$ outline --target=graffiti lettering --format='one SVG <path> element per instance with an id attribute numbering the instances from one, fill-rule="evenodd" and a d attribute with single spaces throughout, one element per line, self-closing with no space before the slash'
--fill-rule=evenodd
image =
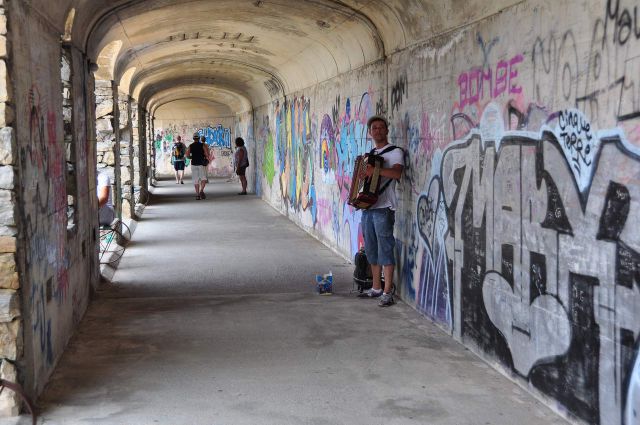
<path id="1" fill-rule="evenodd" d="M 391 108 L 390 109 L 391 115 L 393 118 L 394 111 L 398 112 L 403 100 L 406 96 L 408 99 L 408 93 L 407 88 L 408 84 L 407 75 L 402 75 L 391 88 L 391 92 L 390 101 Z"/>
<path id="2" fill-rule="evenodd" d="M 523 56 L 519 54 L 507 61 L 502 60 L 497 63 L 495 70 L 490 67 L 482 69 L 480 68 L 475 68 L 467 72 L 460 74 L 457 80 L 460 95 L 459 98 L 459 108 L 461 109 L 468 105 L 474 104 L 486 98 L 493 99 L 506 92 L 510 94 L 522 93 L 522 88 L 516 82 L 518 75 L 517 65 L 523 61 Z M 485 83 L 489 83 L 487 88 Z"/>
<path id="3" fill-rule="evenodd" d="M 208 127 L 197 130 L 200 136 L 205 136 L 207 145 L 223 148 L 231 148 L 231 133 L 230 128 L 224 128 L 221 123 L 216 127 Z"/>
<path id="4" fill-rule="evenodd" d="M 633 13 L 627 8 L 621 7 L 620 0 L 607 0 L 606 12 L 607 22 L 610 20 L 614 23 L 613 38 L 613 42 L 623 46 L 628 42 L 632 36 L 637 40 L 640 39 L 640 29 L 638 26 L 638 21 L 637 6 L 633 6 Z"/>
<path id="5" fill-rule="evenodd" d="M 615 382 L 626 382 L 632 371 L 628 364 L 619 361 L 622 350 L 638 345 L 634 336 L 640 334 L 640 324 L 632 318 L 640 304 L 640 287 L 630 273 L 640 268 L 640 237 L 626 223 L 635 223 L 640 215 L 640 188 L 634 184 L 625 184 L 627 171 L 637 167 L 640 157 L 631 151 L 618 130 L 595 132 L 586 116 L 579 110 L 564 110 L 552 115 L 558 121 L 555 130 L 543 125 L 537 139 L 528 132 L 511 132 L 502 140 L 485 140 L 479 130 L 472 131 L 465 143 L 455 144 L 445 151 L 440 166 L 440 176 L 432 180 L 426 193 L 420 196 L 416 211 L 419 234 L 429 255 L 423 264 L 434 272 L 422 281 L 416 295 L 417 304 L 434 317 L 446 323 L 444 312 L 433 310 L 420 294 L 446 294 L 447 288 L 440 279 L 448 270 L 436 268 L 438 264 L 451 262 L 451 297 L 454 331 L 463 341 L 471 341 L 507 364 L 541 390 L 553 394 L 576 415 L 591 423 L 620 423 L 624 400 L 635 395 L 625 393 Z M 586 155 L 587 143 L 590 148 L 587 156 L 580 156 L 582 174 L 576 173 L 576 154 Z M 616 335 L 629 334 L 628 343 L 615 343 Z M 628 311 L 630 315 L 622 317 L 615 311 Z M 591 178 L 582 180 L 584 172 Z"/>

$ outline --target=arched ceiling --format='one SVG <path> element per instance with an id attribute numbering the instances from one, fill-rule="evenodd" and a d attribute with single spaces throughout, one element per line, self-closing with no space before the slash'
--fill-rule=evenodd
<path id="1" fill-rule="evenodd" d="M 23 0 L 48 18 L 63 34 L 65 29 L 72 28 L 71 41 L 98 64 L 97 78 L 114 79 L 143 105 L 155 107 L 184 97 L 185 90 L 208 100 L 225 102 L 236 113 L 267 103 L 275 97 L 305 88 L 386 57 L 394 52 L 462 27 L 517 3 L 521 0 L 333 0 L 55 0 Z M 73 9 L 75 17 L 71 27 L 68 18 Z"/>
<path id="2" fill-rule="evenodd" d="M 154 115 L 157 120 L 174 121 L 207 120 L 214 118 L 232 117 L 235 113 L 225 104 L 199 98 L 181 98 L 165 103 L 160 106 L 154 111 Z"/>

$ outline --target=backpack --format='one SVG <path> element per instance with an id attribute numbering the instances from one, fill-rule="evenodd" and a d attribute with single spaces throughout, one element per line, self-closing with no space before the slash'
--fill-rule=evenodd
<path id="1" fill-rule="evenodd" d="M 353 275 L 354 283 L 360 293 L 371 288 L 373 284 L 371 267 L 369 263 L 363 246 L 354 256 L 354 266 L 355 266 Z"/>
<path id="2" fill-rule="evenodd" d="M 178 144 L 178 143 L 174 145 L 174 149 L 173 154 L 174 159 L 179 160 L 183 160 L 185 152 L 182 144 Z"/>

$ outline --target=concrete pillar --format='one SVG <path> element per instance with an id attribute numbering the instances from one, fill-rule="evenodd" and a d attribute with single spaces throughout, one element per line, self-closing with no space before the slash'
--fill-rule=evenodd
<path id="1" fill-rule="evenodd" d="M 159 147 L 155 138 L 155 117 L 151 117 L 151 136 L 152 134 L 151 141 L 151 148 L 150 152 L 151 160 L 151 176 L 150 174 L 151 182 L 151 186 L 155 185 L 156 181 L 156 160 L 157 152 L 156 152 Z"/>
<path id="2" fill-rule="evenodd" d="M 136 183 L 140 189 L 140 199 L 143 203 L 147 198 L 148 185 L 147 180 L 147 145 L 148 141 L 147 128 L 147 114 L 143 107 L 136 102 L 137 113 L 138 115 L 137 120 L 138 124 L 137 133 L 138 140 L 136 145 L 138 146 L 137 165 L 138 171 Z"/>
<path id="3" fill-rule="evenodd" d="M 120 119 L 120 115 L 118 85 L 112 81 L 111 85 L 113 104 L 113 120 L 114 142 L 113 146 L 114 160 L 114 181 L 113 202 L 117 217 L 122 219 L 123 215 L 122 199 L 121 156 L 121 150 Z"/>
<path id="4" fill-rule="evenodd" d="M 133 213 L 133 205 L 132 203 L 133 193 L 132 145 L 131 118 L 131 109 L 128 95 L 119 92 L 119 97 L 117 103 L 119 111 L 119 124 L 120 157 L 121 165 L 120 169 L 121 173 L 120 177 L 121 181 L 122 218 L 131 218 Z"/>

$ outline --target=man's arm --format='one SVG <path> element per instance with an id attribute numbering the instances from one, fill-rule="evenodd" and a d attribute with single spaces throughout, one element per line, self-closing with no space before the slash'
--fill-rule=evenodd
<path id="1" fill-rule="evenodd" d="M 107 202 L 109 198 L 110 187 L 108 186 L 100 186 L 98 190 L 98 194 L 99 208 L 102 208 Z"/>
<path id="2" fill-rule="evenodd" d="M 190 146 L 189 146 L 186 151 L 185 156 L 185 157 L 190 158 L 191 158 L 191 155 Z"/>
<path id="3" fill-rule="evenodd" d="M 379 174 L 383 177 L 387 177 L 393 179 L 400 180 L 404 166 L 400 164 L 396 164 L 389 168 L 381 168 Z M 371 165 L 367 165 L 366 170 L 366 176 L 371 177 L 375 168 Z"/>
<path id="4" fill-rule="evenodd" d="M 380 170 L 380 175 L 384 177 L 387 177 L 393 179 L 399 180 L 401 177 L 404 166 L 400 164 L 396 164 L 389 168 L 384 168 Z"/>

